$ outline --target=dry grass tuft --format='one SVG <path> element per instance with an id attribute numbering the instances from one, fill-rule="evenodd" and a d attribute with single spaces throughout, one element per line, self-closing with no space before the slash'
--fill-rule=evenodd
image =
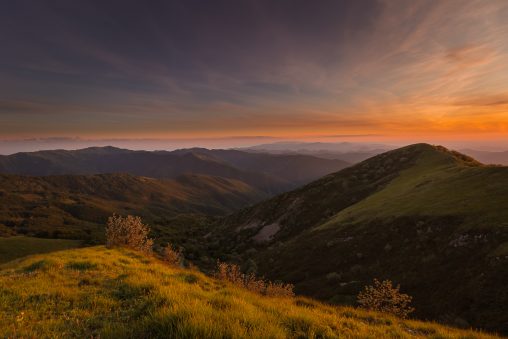
<path id="1" fill-rule="evenodd" d="M 218 261 L 217 264 L 217 268 L 214 277 L 219 280 L 227 281 L 233 284 L 247 289 L 253 292 L 269 296 L 293 297 L 294 295 L 293 288 L 295 287 L 291 284 L 287 284 L 276 282 L 267 281 L 254 275 L 253 273 L 247 274 L 242 273 L 238 265 L 226 263 Z"/>

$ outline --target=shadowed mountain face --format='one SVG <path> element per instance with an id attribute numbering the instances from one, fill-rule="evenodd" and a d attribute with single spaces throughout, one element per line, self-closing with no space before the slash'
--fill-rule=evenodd
<path id="1" fill-rule="evenodd" d="M 111 147 L 103 147 L 69 151 L 60 150 L 25 153 L 20 153 L 0 157 L 0 173 L 40 176 L 48 175 L 122 173 L 157 178 L 175 178 L 183 174 L 198 174 L 222 177 L 241 181 L 269 195 L 282 192 L 296 187 L 346 167 L 349 163 L 339 160 L 331 160 L 301 155 L 283 155 L 253 154 L 237 151 L 197 149 L 180 150 L 172 152 L 161 151 L 155 152 L 125 150 Z"/>
<path id="2" fill-rule="evenodd" d="M 262 198 L 265 194 L 238 180 L 200 175 L 183 175 L 174 179 L 158 179 L 121 174 L 103 174 L 85 176 L 77 175 L 34 177 L 7 175 L 0 175 L 0 234 L 24 234 L 47 237 L 58 237 L 93 240 L 102 238 L 105 223 L 108 217 L 114 213 L 139 215 L 157 229 L 167 227 L 171 219 L 186 214 L 211 215 L 221 215 L 252 203 Z"/>
<path id="3" fill-rule="evenodd" d="M 462 154 L 426 144 L 417 144 L 381 154 L 356 165 L 322 178 L 294 191 L 285 193 L 229 216 L 210 241 L 221 241 L 230 253 L 242 253 L 240 261 L 252 263 L 261 275 L 294 283 L 299 292 L 337 303 L 351 303 L 360 289 L 374 278 L 387 278 L 401 284 L 404 290 L 413 296 L 418 316 L 432 318 L 466 326 L 470 325 L 508 333 L 508 315 L 505 310 L 508 298 L 508 214 L 508 168 L 484 165 Z"/>

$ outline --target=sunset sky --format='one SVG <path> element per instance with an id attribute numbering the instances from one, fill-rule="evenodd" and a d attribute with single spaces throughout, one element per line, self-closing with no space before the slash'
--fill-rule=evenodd
<path id="1" fill-rule="evenodd" d="M 371 0 L 332 1 L 291 0 L 225 1 L 33 0 L 3 1 L 0 8 L 0 139 L 61 138 L 105 139 L 187 139 L 268 140 L 275 139 L 375 141 L 457 141 L 461 140 L 503 142 L 508 138 L 508 0 L 377 1 Z"/>

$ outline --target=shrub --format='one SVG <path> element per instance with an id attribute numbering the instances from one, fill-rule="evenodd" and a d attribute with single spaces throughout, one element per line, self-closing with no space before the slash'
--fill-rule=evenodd
<path id="1" fill-rule="evenodd" d="M 245 288 L 253 292 L 261 294 L 266 294 L 266 287 L 267 285 L 264 280 L 257 277 L 252 273 L 245 275 L 243 280 L 243 284 Z"/>
<path id="2" fill-rule="evenodd" d="M 152 253 L 153 241 L 152 239 L 148 237 L 150 230 L 148 226 L 143 223 L 140 217 L 128 215 L 127 217 L 114 215 L 109 217 L 106 229 L 106 246 L 109 248 L 117 246 L 126 247 L 146 253 Z"/>
<path id="3" fill-rule="evenodd" d="M 357 301 L 361 307 L 366 309 L 388 313 L 390 313 L 402 318 L 407 318 L 409 314 L 413 312 L 414 308 L 410 306 L 412 299 L 412 297 L 406 294 L 400 293 L 400 285 L 394 286 L 390 280 L 385 280 L 381 282 L 374 278 L 374 285 L 366 286 L 363 291 L 360 292 L 357 297 Z"/>
<path id="4" fill-rule="evenodd" d="M 230 264 L 218 261 L 217 264 L 217 269 L 214 275 L 217 279 L 230 282 L 236 285 L 240 286 L 244 286 L 244 276 L 241 272 L 239 266 L 234 264 Z"/>
<path id="5" fill-rule="evenodd" d="M 175 266 L 181 266 L 183 261 L 183 256 L 181 252 L 181 250 L 173 248 L 169 243 L 163 250 L 162 253 L 162 257 L 163 261 L 164 261 L 170 265 Z"/>
<path id="6" fill-rule="evenodd" d="M 269 296 L 278 296 L 293 297 L 294 295 L 293 288 L 295 287 L 291 284 L 287 284 L 279 282 L 273 282 L 269 281 L 266 286 L 266 289 L 265 294 Z"/>
<path id="7" fill-rule="evenodd" d="M 227 281 L 233 284 L 249 290 L 253 292 L 270 296 L 274 296 L 293 297 L 294 295 L 293 288 L 295 287 L 291 284 L 287 284 L 276 282 L 266 281 L 252 273 L 248 274 L 243 274 L 238 265 L 225 263 L 218 261 L 217 264 L 217 269 L 214 275 L 214 277 L 220 280 Z"/>

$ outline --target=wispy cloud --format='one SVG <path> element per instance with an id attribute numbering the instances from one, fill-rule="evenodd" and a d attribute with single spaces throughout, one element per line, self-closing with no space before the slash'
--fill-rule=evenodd
<path id="1" fill-rule="evenodd" d="M 398 135 L 420 133 L 484 133 L 486 126 L 499 134 L 506 126 L 508 44 L 505 40 L 508 33 L 508 4 L 503 1 L 396 1 L 374 0 L 319 2 L 295 1 L 247 1 L 239 3 L 190 1 L 180 2 L 154 1 L 148 4 L 132 0 L 122 2 L 122 12 L 115 1 L 56 1 L 51 5 L 32 0 L 7 5 L 0 15 L 0 39 L 4 45 L 0 57 L 0 136 L 32 135 L 129 136 L 144 137 L 173 135 L 199 137 L 242 134 L 292 136 L 325 135 Z"/>

